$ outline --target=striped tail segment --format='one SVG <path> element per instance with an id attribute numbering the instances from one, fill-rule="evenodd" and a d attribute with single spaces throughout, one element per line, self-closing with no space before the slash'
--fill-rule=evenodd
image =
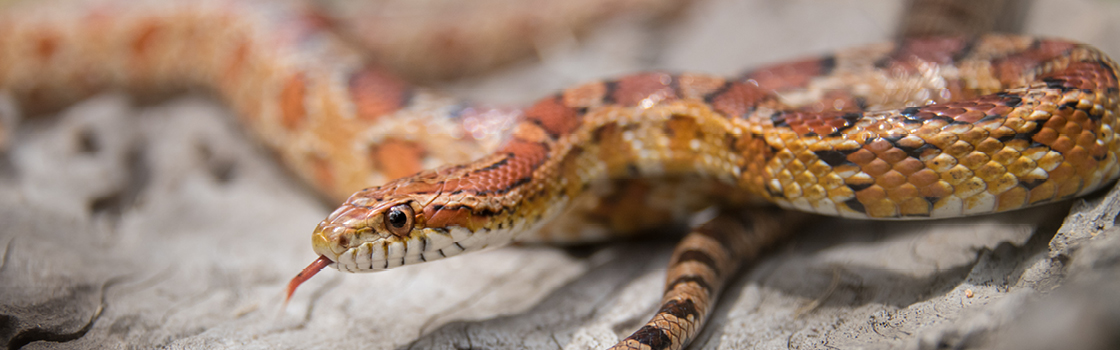
<path id="1" fill-rule="evenodd" d="M 692 230 L 675 248 L 668 270 L 665 289 L 660 308 L 651 320 L 628 337 L 609 349 L 614 350 L 675 350 L 683 348 L 699 333 L 713 308 L 723 286 L 739 269 L 759 256 L 762 250 L 794 230 L 799 222 L 805 222 L 808 214 L 770 209 L 753 208 L 747 213 L 722 213 L 712 220 Z"/>

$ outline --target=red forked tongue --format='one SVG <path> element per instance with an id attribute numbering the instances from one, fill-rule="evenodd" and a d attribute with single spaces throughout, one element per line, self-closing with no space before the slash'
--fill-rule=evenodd
<path id="1" fill-rule="evenodd" d="M 308 280 L 324 268 L 334 262 L 325 256 L 321 256 L 313 262 L 294 277 L 288 284 L 286 293 L 285 304 L 288 302 L 298 286 Z"/>

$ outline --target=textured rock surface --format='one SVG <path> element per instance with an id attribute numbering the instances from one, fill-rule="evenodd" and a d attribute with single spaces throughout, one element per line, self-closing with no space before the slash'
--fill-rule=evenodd
<path id="1" fill-rule="evenodd" d="M 642 324 L 655 310 L 672 241 L 626 242 L 576 248 L 517 246 L 370 275 L 348 275 L 328 270 L 305 284 L 285 308 L 281 301 L 284 283 L 315 257 L 308 247 L 309 230 L 331 210 L 244 137 L 223 107 L 206 97 L 188 96 L 138 108 L 121 95 L 107 94 L 74 106 L 55 116 L 25 121 L 8 135 L 7 149 L 0 156 L 0 341 L 10 348 L 341 348 L 396 349 L 581 348 L 607 346 Z M 887 223 L 823 219 L 734 280 L 693 349 L 851 348 L 1117 348 L 1120 317 L 1120 235 L 1114 227 L 1117 195 L 1102 196 L 1062 222 L 1070 203 L 997 216 L 929 222 Z M 519 65 L 489 75 L 448 84 L 447 89 L 480 100 L 521 104 L 573 83 L 653 67 L 732 74 L 752 65 L 890 38 L 902 5 L 891 0 L 699 2 L 673 23 L 653 30 L 634 20 L 617 20 L 587 39 L 543 50 L 542 63 Z M 1120 17 L 1120 3 L 1039 0 L 1030 8 L 1026 32 L 1086 40 L 1120 58 L 1113 21 Z M 0 117 L 10 121 L 15 114 L 6 107 Z"/>

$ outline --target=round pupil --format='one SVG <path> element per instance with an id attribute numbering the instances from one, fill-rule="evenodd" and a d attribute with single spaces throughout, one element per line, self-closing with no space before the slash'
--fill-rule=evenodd
<path id="1" fill-rule="evenodd" d="M 406 224 L 407 220 L 406 214 L 398 210 L 392 210 L 388 216 L 388 221 L 393 227 L 400 228 Z"/>

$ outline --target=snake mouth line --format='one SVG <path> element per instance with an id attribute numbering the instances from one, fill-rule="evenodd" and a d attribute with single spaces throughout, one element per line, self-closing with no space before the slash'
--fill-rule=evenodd
<path id="1" fill-rule="evenodd" d="M 513 232 L 508 229 L 499 230 L 481 229 L 474 232 L 462 227 L 452 227 L 447 229 L 424 228 L 404 238 L 394 236 L 384 237 L 364 237 L 353 230 L 341 233 L 330 230 L 331 234 L 317 234 L 312 238 L 315 252 L 331 261 L 330 266 L 344 272 L 376 272 L 402 266 L 437 260 L 457 255 L 467 251 L 474 251 L 493 246 L 503 245 L 512 239 Z"/>
<path id="2" fill-rule="evenodd" d="M 312 237 L 312 245 L 315 252 L 333 261 L 329 266 L 345 272 L 376 272 L 403 266 L 443 259 L 464 253 L 502 246 L 512 241 L 518 236 L 526 232 L 535 232 L 552 219 L 559 215 L 568 199 L 562 198 L 557 204 L 549 208 L 534 220 L 515 218 L 496 227 L 485 227 L 472 230 L 465 227 L 456 226 L 416 228 L 406 236 L 383 234 L 376 235 L 370 234 L 371 230 L 363 226 L 332 223 L 326 221 L 318 226 Z"/>
<path id="3" fill-rule="evenodd" d="M 363 242 L 336 255 L 326 244 L 315 244 L 324 249 L 316 249 L 321 255 L 292 279 L 286 288 L 285 303 L 289 300 L 299 286 L 327 267 L 334 267 L 345 272 L 377 272 L 400 266 L 436 260 L 460 254 L 464 252 L 480 250 L 492 246 L 501 246 L 512 238 L 512 230 L 481 230 L 472 233 L 468 229 L 455 227 L 448 230 L 426 230 L 421 234 L 406 241 L 388 241 L 381 239 L 369 242 Z"/>

